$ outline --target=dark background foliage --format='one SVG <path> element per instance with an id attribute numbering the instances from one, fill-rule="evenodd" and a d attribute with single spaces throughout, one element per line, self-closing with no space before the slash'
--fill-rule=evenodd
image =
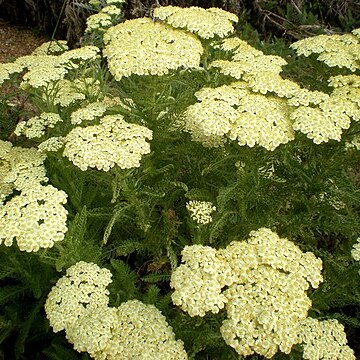
<path id="1" fill-rule="evenodd" d="M 133 18 L 148 15 L 152 8 L 161 5 L 174 5 L 184 7 L 188 6 L 213 7 L 219 7 L 237 14 L 244 21 L 252 26 L 263 38 L 275 37 L 283 37 L 290 42 L 313 34 L 345 32 L 360 26 L 360 2 L 356 0 L 314 0 L 310 1 L 298 0 L 283 0 L 279 1 L 269 0 L 174 0 L 128 0 L 125 9 L 125 18 Z M 4 19 L 14 21 L 23 25 L 30 26 L 50 36 L 54 35 L 55 27 L 56 31 L 55 38 L 66 38 L 73 46 L 78 43 L 84 29 L 86 17 L 91 14 L 86 0 L 0 0 L 0 14 Z"/>

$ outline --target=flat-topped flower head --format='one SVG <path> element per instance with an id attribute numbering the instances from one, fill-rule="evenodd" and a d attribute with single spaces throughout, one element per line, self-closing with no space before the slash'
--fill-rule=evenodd
<path id="1" fill-rule="evenodd" d="M 80 108 L 72 113 L 70 119 L 72 124 L 77 125 L 82 123 L 83 122 L 87 121 L 91 121 L 102 116 L 105 112 L 107 108 L 102 102 L 93 102 L 95 103 L 91 103 L 84 107 Z"/>
<path id="2" fill-rule="evenodd" d="M 38 138 L 44 136 L 47 129 L 50 128 L 54 128 L 57 123 L 62 122 L 62 120 L 59 114 L 55 113 L 48 112 L 44 112 L 38 116 L 34 116 L 26 121 L 19 122 L 14 131 L 17 136 L 24 135 L 28 138 Z"/>
<path id="3" fill-rule="evenodd" d="M 336 34 L 332 35 L 320 35 L 303 39 L 296 42 L 291 45 L 291 48 L 295 49 L 299 55 L 303 55 L 308 56 L 313 53 L 319 54 L 318 60 L 323 62 L 332 67 L 336 66 L 349 68 L 351 71 L 355 71 L 360 68 L 360 38 L 356 36 L 357 33 L 355 29 L 355 34 L 348 34 L 340 35 Z"/>
<path id="4" fill-rule="evenodd" d="M 172 296 L 173 303 L 185 311 L 191 316 L 204 316 L 208 312 L 217 313 L 224 308 L 227 298 L 221 293 L 223 287 L 227 285 L 231 276 L 231 270 L 227 263 L 216 256 L 216 250 L 208 246 L 194 245 L 192 246 L 186 246 L 182 252 L 182 264 L 172 273 L 170 285 L 175 290 Z"/>
<path id="5" fill-rule="evenodd" d="M 51 137 L 49 138 L 38 145 L 38 149 L 39 151 L 44 153 L 49 152 L 55 152 L 59 150 L 64 147 L 65 141 L 65 137 Z"/>
<path id="6" fill-rule="evenodd" d="M 346 86 L 350 86 L 356 88 L 360 88 L 360 76 L 358 75 L 353 74 L 351 75 L 342 75 L 334 76 L 330 77 L 328 81 L 330 86 L 334 87 L 335 88 Z"/>
<path id="7" fill-rule="evenodd" d="M 215 210 L 216 212 L 216 208 L 211 202 L 192 200 L 190 200 L 186 205 L 186 207 L 189 212 L 192 219 L 196 222 L 200 224 L 207 224 L 211 222 L 212 222 L 212 214 Z"/>
<path id="8" fill-rule="evenodd" d="M 39 153 L 35 148 L 29 148 L 13 147 L 10 142 L 0 141 L 0 202 L 3 196 L 9 195 L 14 189 L 21 191 L 26 187 L 35 184 L 43 183 L 48 181 L 44 164 L 46 157 L 46 155 Z M 3 193 L 3 186 L 9 190 L 7 194 Z"/>
<path id="9" fill-rule="evenodd" d="M 150 153 L 150 145 L 146 140 L 152 140 L 152 131 L 145 127 L 139 125 L 127 123 L 121 115 L 107 115 L 100 120 L 100 124 L 86 127 L 76 127 L 68 133 L 65 139 L 65 146 L 63 154 L 78 167 L 85 172 L 89 167 L 107 171 L 116 165 L 123 169 L 127 169 L 140 166 L 140 161 L 143 155 Z"/>
<path id="10" fill-rule="evenodd" d="M 31 68 L 28 72 L 24 74 L 22 83 L 21 83 L 20 87 L 25 90 L 30 87 L 37 88 L 41 88 L 45 87 L 54 82 L 56 82 L 64 78 L 68 71 L 65 67 L 59 66 L 54 66 L 45 63 L 40 66 L 35 68 L 35 67 Z"/>
<path id="11" fill-rule="evenodd" d="M 354 260 L 359 261 L 360 261 L 360 236 L 357 240 L 357 241 L 353 246 L 353 247 L 351 251 L 351 255 Z"/>
<path id="12" fill-rule="evenodd" d="M 45 309 L 46 315 L 54 332 L 58 332 L 65 329 L 90 310 L 97 310 L 107 307 L 109 299 L 109 292 L 106 288 L 111 282 L 112 273 L 107 269 L 101 268 L 96 264 L 80 261 L 66 270 L 66 275 L 59 279 L 48 295 L 45 305 Z"/>
<path id="13" fill-rule="evenodd" d="M 58 55 L 69 49 L 68 45 L 66 40 L 54 40 L 46 42 L 45 42 L 36 48 L 31 54 L 32 55 L 47 55 L 51 54 L 54 55 Z"/>
<path id="14" fill-rule="evenodd" d="M 187 360 L 187 355 L 184 349 L 183 341 L 175 339 L 175 335 L 171 326 L 169 326 L 164 315 L 153 305 L 148 305 L 136 300 L 131 300 L 121 304 L 116 310 L 117 322 L 112 332 L 112 337 L 101 355 L 101 353 L 94 359 L 104 359 L 103 354 L 107 355 L 106 359 L 113 360 L 142 359 L 157 360 Z"/>
<path id="15" fill-rule="evenodd" d="M 217 44 L 213 45 L 214 48 L 218 48 L 226 51 L 230 51 L 233 53 L 232 60 L 237 61 L 248 61 L 253 59 L 256 57 L 264 55 L 262 51 L 257 49 L 250 45 L 245 41 L 241 39 L 236 37 L 227 38 L 222 41 L 221 44 Z"/>
<path id="16" fill-rule="evenodd" d="M 28 185 L 20 194 L 13 197 L 0 207 L 0 217 L 1 221 L 0 230 L 0 243 L 4 243 L 7 246 L 11 246 L 15 239 L 20 251 L 35 252 L 42 248 L 51 248 L 55 243 L 64 239 L 67 228 L 66 224 L 67 218 L 67 211 L 63 206 L 67 200 L 67 196 L 65 192 L 57 189 L 50 185 L 45 186 L 38 184 Z"/>
<path id="17" fill-rule="evenodd" d="M 301 330 L 299 337 L 303 347 L 303 359 L 312 360 L 332 359 L 345 360 L 355 360 L 356 358 L 354 352 L 347 344 L 346 334 L 344 330 L 344 326 L 335 319 L 326 320 L 320 321 L 313 318 L 306 318 L 301 325 Z"/>
<path id="18" fill-rule="evenodd" d="M 199 67 L 201 54 L 204 52 L 200 41 L 193 35 L 158 22 L 154 22 L 150 19 L 144 18 L 129 20 L 112 27 L 105 33 L 104 38 L 106 45 L 103 51 L 104 56 L 107 58 L 109 70 L 116 80 L 135 74 L 140 75 L 163 75 L 168 74 L 171 70 L 175 70 L 181 68 L 195 68 Z"/>
<path id="19" fill-rule="evenodd" d="M 183 29 L 191 32 L 197 35 L 201 38 L 208 39 L 212 38 L 216 36 L 220 37 L 224 37 L 235 31 L 232 23 L 238 21 L 238 17 L 234 14 L 228 12 L 218 8 L 212 8 L 206 9 L 193 6 L 194 7 L 183 8 L 175 6 L 165 6 L 156 8 L 153 13 L 154 17 L 164 21 L 173 27 Z"/>
<path id="20" fill-rule="evenodd" d="M 330 96 L 316 107 L 300 106 L 291 113 L 290 117 L 293 121 L 293 129 L 304 133 L 308 138 L 312 139 L 314 143 L 318 144 L 332 140 L 340 141 L 343 129 L 349 129 L 351 122 L 350 117 L 355 117 L 360 116 L 360 112 L 356 106 L 350 101 L 343 97 L 335 96 Z"/>
<path id="21" fill-rule="evenodd" d="M 295 244 L 266 228 L 251 232 L 248 241 L 233 241 L 226 248 L 217 250 L 207 246 L 197 245 L 185 247 L 182 253 L 182 264 L 173 272 L 170 284 L 175 290 L 172 296 L 173 303 L 179 306 L 191 316 L 203 316 L 210 311 L 215 313 L 225 306 L 227 317 L 220 329 L 225 342 L 236 350 L 240 355 L 245 356 L 257 353 L 267 358 L 272 358 L 279 350 L 288 354 L 294 345 L 300 342 L 301 321 L 305 319 L 311 304 L 306 292 L 310 286 L 317 287 L 322 280 L 321 272 L 322 262 L 311 253 L 303 253 Z"/>
<path id="22" fill-rule="evenodd" d="M 19 73 L 23 71 L 23 66 L 15 62 L 13 63 L 0 63 L 0 85 L 7 80 L 10 79 L 11 75 L 14 74 Z"/>
<path id="23" fill-rule="evenodd" d="M 222 74 L 231 76 L 238 80 L 243 78 L 244 75 L 251 75 L 255 76 L 260 73 L 267 72 L 279 75 L 282 70 L 282 67 L 288 63 L 282 58 L 278 56 L 272 55 L 261 55 L 263 56 L 249 57 L 243 59 L 235 60 L 215 60 L 210 64 L 212 67 L 219 68 L 219 70 Z"/>
<path id="24" fill-rule="evenodd" d="M 354 29 L 352 32 L 352 34 L 358 37 L 359 39 L 360 37 L 360 28 L 356 28 L 358 29 Z"/>
<path id="25" fill-rule="evenodd" d="M 185 131 L 190 132 L 193 140 L 200 142 L 207 147 L 219 146 L 229 139 L 236 140 L 240 146 L 247 146 L 251 147 L 259 145 L 271 151 L 281 144 L 284 144 L 294 139 L 294 133 L 290 119 L 290 108 L 287 104 L 285 99 L 253 93 L 249 90 L 249 86 L 245 83 L 238 82 L 233 84 L 211 89 L 205 88 L 194 94 L 202 101 L 188 107 L 184 113 Z"/>

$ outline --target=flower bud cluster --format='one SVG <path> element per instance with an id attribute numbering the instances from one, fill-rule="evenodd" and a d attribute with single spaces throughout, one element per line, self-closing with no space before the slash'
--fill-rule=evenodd
<path id="1" fill-rule="evenodd" d="M 212 38 L 216 36 L 220 37 L 224 37 L 235 31 L 232 22 L 237 22 L 238 18 L 236 15 L 218 8 L 210 8 L 206 9 L 194 6 L 186 8 L 183 8 L 175 6 L 164 6 L 154 9 L 153 14 L 154 17 L 163 21 L 175 28 L 184 29 L 197 35 L 201 38 L 208 39 Z"/>
<path id="2" fill-rule="evenodd" d="M 145 140 L 152 140 L 152 131 L 142 126 L 125 122 L 121 115 L 107 115 L 100 119 L 100 124 L 86 127 L 76 127 L 67 134 L 65 138 L 65 146 L 63 154 L 78 167 L 85 172 L 89 168 L 96 168 L 100 170 L 108 171 L 116 165 L 123 169 L 139 167 L 142 155 L 150 153 L 150 144 Z"/>
<path id="3" fill-rule="evenodd" d="M 102 54 L 107 58 L 109 70 L 116 80 L 121 80 L 122 77 L 127 77 L 133 74 L 142 75 L 163 75 L 168 74 L 171 70 L 175 70 L 182 67 L 187 68 L 194 68 L 199 67 L 201 54 L 204 52 L 201 43 L 195 36 L 184 31 L 174 29 L 169 26 L 158 22 L 154 22 L 150 19 L 146 18 L 138 18 L 140 19 L 129 20 L 108 29 L 104 36 L 104 40 L 106 44 Z"/>
<path id="4" fill-rule="evenodd" d="M 172 296 L 173 303 L 179 306 L 191 316 L 203 316 L 209 311 L 216 313 L 225 306 L 227 318 L 223 323 L 220 330 L 225 342 L 232 347 L 241 355 L 245 356 L 257 353 L 270 359 L 279 350 L 286 353 L 290 353 L 292 346 L 300 342 L 301 321 L 306 318 L 311 302 L 306 293 L 310 286 L 316 288 L 323 279 L 321 275 L 322 261 L 309 252 L 303 253 L 294 243 L 280 237 L 269 229 L 263 228 L 250 233 L 248 241 L 234 241 L 224 249 L 216 250 L 210 247 L 198 245 L 184 247 L 182 263 L 173 273 L 170 284 L 175 290 Z"/>
<path id="5" fill-rule="evenodd" d="M 211 222 L 212 222 L 212 212 L 216 211 L 216 207 L 210 202 L 191 200 L 186 205 L 186 207 L 190 214 L 191 218 L 195 221 L 200 224 L 207 224 Z"/>
<path id="6" fill-rule="evenodd" d="M 106 288 L 111 282 L 112 275 L 110 271 L 95 264 L 80 261 L 68 269 L 65 276 L 60 278 L 49 294 L 45 304 L 46 315 L 54 332 L 65 330 L 67 340 L 74 345 L 74 349 L 80 352 L 87 351 L 92 358 L 99 360 L 123 360 L 141 358 L 157 360 L 186 360 L 187 356 L 181 340 L 176 340 L 172 329 L 168 324 L 166 319 L 154 305 L 146 305 L 137 300 L 131 300 L 121 304 L 118 308 L 112 308 L 108 306 L 109 298 L 109 292 Z"/>
<path id="7" fill-rule="evenodd" d="M 301 330 L 299 334 L 299 337 L 303 346 L 303 359 L 314 360 L 320 360 L 325 359 L 330 360 L 334 359 L 341 360 L 355 360 L 356 358 L 353 351 L 347 344 L 346 333 L 345 335 L 344 326 L 335 319 L 321 321 L 309 317 L 301 322 Z"/>

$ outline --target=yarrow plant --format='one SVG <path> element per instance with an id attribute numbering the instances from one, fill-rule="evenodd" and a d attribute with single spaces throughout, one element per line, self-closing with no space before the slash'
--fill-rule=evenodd
<path id="1" fill-rule="evenodd" d="M 76 4 L 90 11 L 80 48 L 70 49 L 64 40 L 46 42 L 30 54 L 0 65 L 0 85 L 4 85 L 0 107 L 0 343 L 4 358 L 99 359 L 251 359 L 354 359 L 360 357 L 359 258 L 360 208 L 359 177 L 360 119 L 359 28 L 348 34 L 323 35 L 302 39 L 289 46 L 282 42 L 264 43 L 241 26 L 236 15 L 218 8 L 157 6 L 146 17 L 124 20 L 124 0 L 92 0 Z"/>

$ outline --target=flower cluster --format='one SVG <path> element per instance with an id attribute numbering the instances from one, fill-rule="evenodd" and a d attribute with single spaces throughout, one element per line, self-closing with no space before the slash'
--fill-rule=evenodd
<path id="1" fill-rule="evenodd" d="M 231 277 L 231 269 L 225 261 L 217 257 L 216 250 L 208 246 L 194 245 L 185 247 L 182 252 L 182 264 L 172 273 L 170 286 L 175 289 L 172 295 L 172 300 L 174 304 L 180 307 L 191 316 L 205 316 L 206 312 L 218 313 L 220 309 L 223 309 L 227 300 L 225 296 L 221 293 L 223 287 L 227 285 L 229 277 Z"/>
<path id="2" fill-rule="evenodd" d="M 85 100 L 87 95 L 91 97 L 96 97 L 100 92 L 100 86 L 99 81 L 92 78 L 84 78 L 82 79 L 76 79 L 75 81 L 71 81 L 66 79 L 61 80 L 54 85 L 55 94 L 54 99 L 54 104 L 59 105 L 62 107 L 67 107 L 72 104 L 78 101 Z"/>
<path id="3" fill-rule="evenodd" d="M 16 63 L 0 63 L 0 85 L 6 80 L 10 79 L 10 76 L 13 74 L 22 72 L 23 68 L 22 66 Z"/>
<path id="4" fill-rule="evenodd" d="M 213 67 L 219 68 L 221 73 L 232 76 L 236 79 L 243 79 L 247 81 L 257 77 L 260 74 L 272 75 L 273 76 L 278 75 L 282 71 L 282 67 L 288 63 L 281 57 L 273 55 L 264 55 L 262 51 L 255 49 L 246 42 L 238 38 L 224 39 L 222 44 L 214 46 L 223 50 L 232 52 L 231 60 L 216 60 L 211 63 L 212 68 Z M 271 80 L 266 80 L 267 85 L 271 84 Z M 283 85 L 288 87 L 291 82 L 288 82 Z"/>
<path id="5" fill-rule="evenodd" d="M 114 25 L 119 18 L 122 13 L 121 9 L 114 5 L 106 6 L 99 11 L 99 13 L 91 15 L 87 18 L 86 22 L 86 26 L 85 33 L 90 33 L 100 31 L 98 32 L 103 32 L 111 26 Z"/>
<path id="6" fill-rule="evenodd" d="M 116 165 L 123 169 L 139 167 L 142 155 L 150 153 L 150 146 L 146 139 L 152 140 L 152 131 L 142 126 L 125 122 L 121 115 L 107 115 L 100 119 L 100 124 L 86 127 L 76 127 L 68 133 L 65 139 L 65 146 L 63 154 L 78 167 L 85 172 L 89 167 L 107 171 Z"/>
<path id="7" fill-rule="evenodd" d="M 24 135 L 28 138 L 38 138 L 44 135 L 47 128 L 54 128 L 57 123 L 62 122 L 61 117 L 56 113 L 51 113 L 45 112 L 37 116 L 33 117 L 26 121 L 20 121 L 16 127 L 14 132 L 17 136 Z"/>
<path id="8" fill-rule="evenodd" d="M 12 147 L 12 143 L 0 140 L 0 205 L 7 195 L 11 194 L 14 189 L 20 191 L 34 183 L 40 183 L 49 181 L 46 175 L 44 163 L 46 156 L 39 153 L 36 149 L 16 147 Z"/>
<path id="9" fill-rule="evenodd" d="M 63 240 L 67 229 L 66 223 L 67 217 L 67 211 L 63 205 L 67 200 L 67 196 L 65 192 L 57 189 L 50 185 L 33 184 L 28 186 L 22 190 L 20 194 L 12 198 L 4 205 L 0 206 L 0 217 L 2 222 L 0 228 L 0 243 L 4 243 L 7 246 L 11 246 L 15 238 L 20 251 L 35 252 L 42 248 L 51 248 L 55 242 Z"/>
<path id="10" fill-rule="evenodd" d="M 15 64 L 23 69 L 27 68 L 27 70 L 23 76 L 23 80 L 20 86 L 22 89 L 26 90 L 30 87 L 37 88 L 43 88 L 64 79 L 69 70 L 78 68 L 79 64 L 87 61 L 97 59 L 97 55 L 100 50 L 94 46 L 86 46 L 79 48 L 65 51 L 58 55 L 46 54 L 45 48 L 49 46 L 47 42 L 45 47 L 40 49 L 33 54 L 21 57 L 16 60 Z M 58 49 L 56 46 L 53 52 L 57 53 Z M 63 43 L 61 46 L 65 46 Z"/>
<path id="11" fill-rule="evenodd" d="M 59 150 L 64 146 L 65 142 L 65 138 L 63 137 L 51 137 L 46 140 L 42 142 L 38 145 L 38 150 L 41 152 L 55 152 Z"/>
<path id="12" fill-rule="evenodd" d="M 112 275 L 109 270 L 100 268 L 98 265 L 81 261 L 69 268 L 64 277 L 60 278 L 49 294 L 45 304 L 45 310 L 51 326 L 55 332 L 65 330 L 67 339 L 74 345 L 75 350 L 88 352 L 91 357 L 98 360 L 112 360 L 144 358 L 148 359 L 175 360 L 186 360 L 187 356 L 181 340 L 176 340 L 172 329 L 168 324 L 166 319 L 154 305 L 146 305 L 137 300 L 131 300 L 122 304 L 117 308 L 108 307 L 109 297 L 109 291 L 105 288 L 110 284 Z"/>
<path id="13" fill-rule="evenodd" d="M 170 70 L 174 70 L 182 67 L 189 68 L 199 67 L 200 57 L 203 52 L 201 42 L 192 35 L 183 31 L 174 29 L 167 25 L 154 22 L 150 19 L 144 18 L 129 20 L 112 27 L 105 33 L 104 38 L 106 45 L 103 51 L 104 56 L 107 57 L 109 70 L 116 80 L 135 74 L 140 75 L 161 75 L 168 74 Z"/>
<path id="14" fill-rule="evenodd" d="M 352 34 L 346 34 L 340 35 L 336 34 L 332 35 L 320 35 L 303 39 L 296 42 L 291 45 L 291 48 L 295 49 L 299 55 L 301 54 L 307 56 L 313 53 L 320 54 L 317 59 L 332 67 L 336 66 L 349 68 L 351 71 L 355 71 L 360 68 L 360 38 L 356 36 L 356 31 Z"/>
<path id="15" fill-rule="evenodd" d="M 303 358 L 310 360 L 320 360 L 325 359 L 330 360 L 334 359 L 343 360 L 356 360 L 354 352 L 347 344 L 346 333 L 345 335 L 344 326 L 335 319 L 320 321 L 313 318 L 306 318 L 301 325 L 301 331 L 299 336 L 303 345 Z"/>
<path id="16" fill-rule="evenodd" d="M 354 260 L 359 261 L 360 261 L 360 236 L 357 240 L 357 241 L 353 246 L 353 247 L 351 251 L 351 255 Z"/>
<path id="17" fill-rule="evenodd" d="M 108 299 L 109 292 L 106 288 L 111 282 L 112 273 L 105 268 L 101 268 L 95 264 L 81 261 L 67 269 L 66 275 L 59 279 L 48 295 L 45 305 L 45 309 L 47 317 L 54 332 L 58 332 L 66 329 L 68 325 L 73 323 L 90 309 L 97 309 L 108 306 L 109 297 Z"/>
<path id="18" fill-rule="evenodd" d="M 66 232 L 67 211 L 63 206 L 67 200 L 66 193 L 57 189 L 50 185 L 41 185 L 48 181 L 45 171 L 44 163 L 46 156 L 34 149 L 14 147 L 8 142 L 0 141 L 0 217 L 1 221 L 0 230 L 0 242 L 11 247 L 15 238 L 20 251 L 35 252 L 42 248 L 51 248 L 55 242 L 63 240 Z M 17 195 L 13 194 L 14 189 L 21 193 Z"/>
<path id="19" fill-rule="evenodd" d="M 205 9 L 193 6 L 194 7 L 183 8 L 175 6 L 165 6 L 154 9 L 153 13 L 154 17 L 164 21 L 168 24 L 175 28 L 184 29 L 198 35 L 200 38 L 209 39 L 215 36 L 224 37 L 235 31 L 232 22 L 238 22 L 238 17 L 234 14 L 228 12 L 218 8 L 211 8 Z"/>
<path id="20" fill-rule="evenodd" d="M 190 214 L 191 218 L 195 221 L 200 224 L 207 224 L 211 222 L 212 220 L 212 212 L 216 211 L 216 207 L 210 202 L 203 201 L 191 200 L 186 205 L 186 207 Z"/>
<path id="21" fill-rule="evenodd" d="M 310 285 L 316 289 L 322 280 L 321 272 L 322 262 L 311 253 L 304 253 L 293 243 L 280 237 L 269 229 L 262 228 L 251 233 L 248 241 L 234 241 L 224 249 L 217 250 L 199 245 L 185 247 L 182 254 L 184 263 L 173 272 L 170 286 L 175 289 L 172 296 L 173 302 L 192 316 L 203 316 L 208 311 L 217 312 L 225 306 L 228 318 L 224 321 L 220 329 L 225 342 L 236 350 L 240 355 L 247 356 L 255 352 L 270 359 L 279 350 L 286 353 L 290 353 L 292 346 L 300 342 L 301 321 L 306 318 L 311 302 L 306 293 Z"/>
<path id="22" fill-rule="evenodd" d="M 73 112 L 71 115 L 71 123 L 75 125 L 78 125 L 85 121 L 90 121 L 100 117 L 105 113 L 107 107 L 101 102 L 94 102 Z"/>
<path id="23" fill-rule="evenodd" d="M 53 41 L 46 42 L 37 47 L 31 54 L 32 55 L 50 55 L 48 54 L 57 55 L 63 53 L 63 52 L 68 50 L 69 48 L 66 41 L 64 40 L 51 40 Z"/>
<path id="24" fill-rule="evenodd" d="M 331 138 L 340 142 L 343 129 L 348 129 L 351 124 L 351 119 L 358 121 L 360 120 L 360 102 L 358 97 L 360 94 L 360 89 L 344 83 L 344 86 L 338 76 L 332 81 L 330 78 L 330 83 L 338 87 L 329 95 L 319 92 L 310 92 L 302 91 L 288 101 L 292 105 L 305 104 L 299 106 L 291 113 L 290 117 L 293 121 L 293 128 L 304 133 L 317 144 L 329 141 Z M 312 107 L 308 106 L 310 104 L 314 105 Z M 343 81 L 346 82 L 345 78 Z"/>
<path id="25" fill-rule="evenodd" d="M 203 89 L 194 94 L 202 101 L 188 107 L 184 114 L 185 130 L 191 133 L 193 140 L 201 142 L 205 146 L 209 147 L 222 145 L 226 139 L 237 140 L 240 146 L 246 145 L 252 147 L 257 144 L 271 151 L 280 145 L 288 142 L 294 138 L 294 133 L 290 119 L 290 109 L 285 100 L 277 97 L 253 93 L 242 83 L 233 83 L 233 84 L 212 89 Z"/>

